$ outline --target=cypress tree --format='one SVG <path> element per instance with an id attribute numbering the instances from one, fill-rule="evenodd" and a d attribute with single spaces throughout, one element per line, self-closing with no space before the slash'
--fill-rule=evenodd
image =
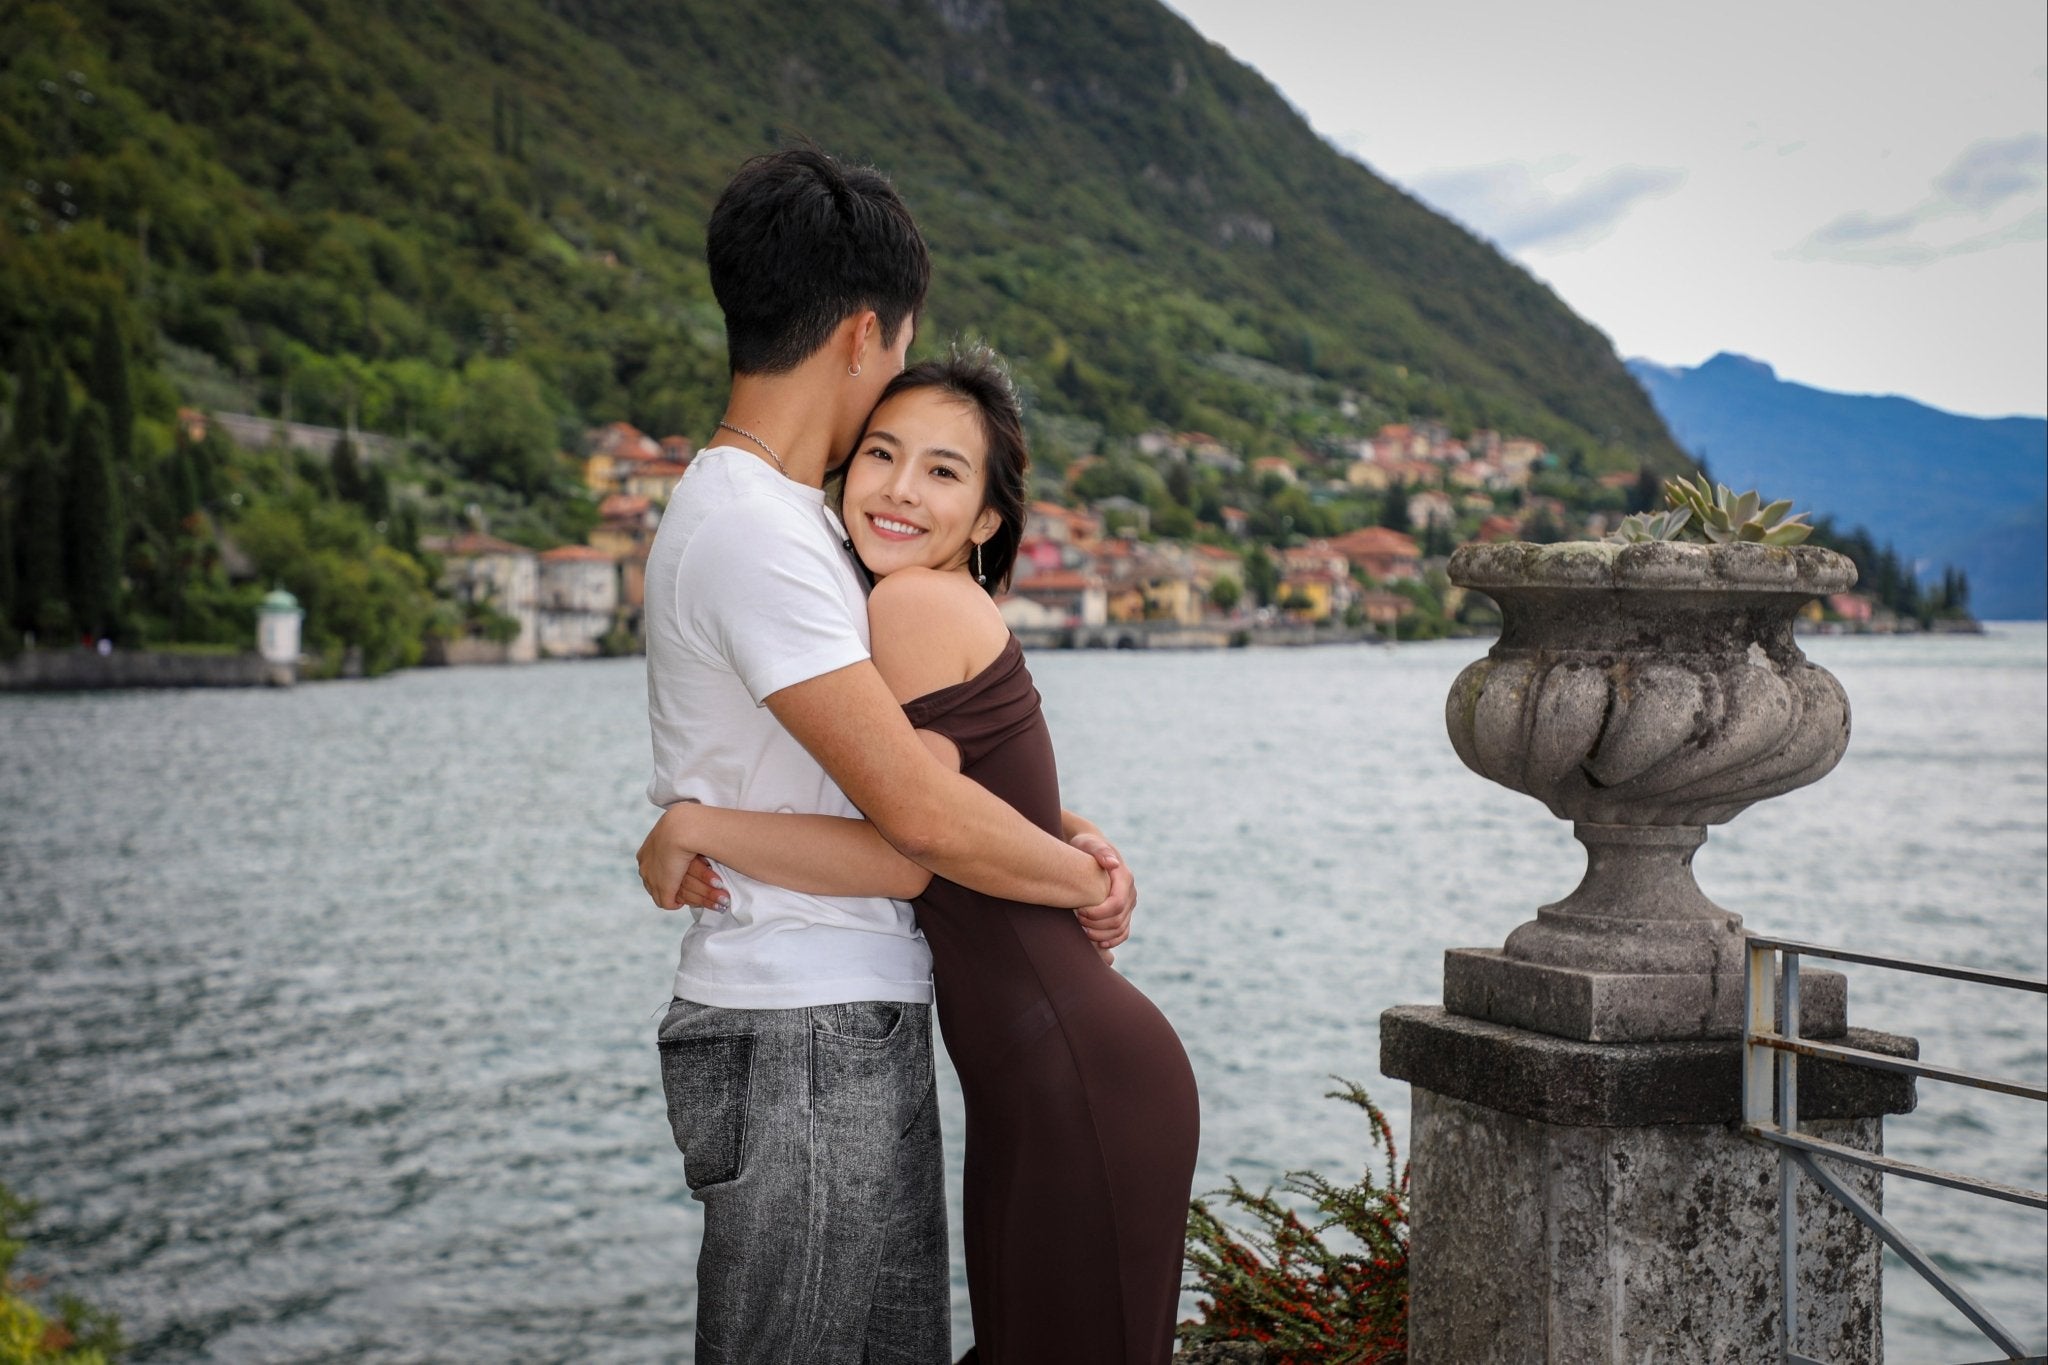
<path id="1" fill-rule="evenodd" d="M 400 504 L 392 521 L 389 543 L 396 550 L 415 559 L 420 557 L 418 516 L 413 503 Z"/>
<path id="2" fill-rule="evenodd" d="M 88 389 L 92 401 L 104 409 L 108 455 L 115 472 L 131 469 L 134 416 L 133 400 L 124 341 L 111 303 L 102 302 L 94 338 Z"/>
<path id="3" fill-rule="evenodd" d="M 189 447 L 189 455 L 198 493 L 198 505 L 211 508 L 219 499 L 218 479 L 223 437 L 210 425 L 204 437 Z"/>
<path id="4" fill-rule="evenodd" d="M 98 403 L 89 404 L 76 424 L 66 471 L 64 530 L 67 588 L 77 627 L 96 636 L 109 633 L 113 625 L 119 578 L 119 527 L 107 416 Z"/>
<path id="5" fill-rule="evenodd" d="M 1650 470 L 1646 464 L 1640 467 L 1637 479 L 1627 495 L 1626 511 L 1630 513 L 1652 512 L 1658 510 L 1663 502 L 1661 481 Z"/>
<path id="6" fill-rule="evenodd" d="M 16 623 L 24 629 L 34 629 L 46 637 L 61 638 L 65 628 L 62 493 L 56 460 L 45 450 L 33 451 L 24 470 L 23 491 L 15 510 L 21 553 L 22 573 L 16 585 Z"/>
<path id="7" fill-rule="evenodd" d="M 330 481 L 335 494 L 344 501 L 359 504 L 363 501 L 364 483 L 360 464 L 353 444 L 345 432 L 336 439 L 330 454 Z"/>
<path id="8" fill-rule="evenodd" d="M 18 641 L 12 626 L 16 613 L 15 545 L 13 531 L 13 509 L 10 500 L 0 496 L 0 657 L 11 656 Z"/>
<path id="9" fill-rule="evenodd" d="M 364 476 L 362 505 L 367 516 L 373 523 L 388 520 L 391 505 L 389 480 L 381 464 L 370 463 Z"/>
<path id="10" fill-rule="evenodd" d="M 46 362 L 41 368 L 40 375 L 44 405 L 42 416 L 38 424 L 37 435 L 46 453 L 62 450 L 69 437 L 72 418 L 68 374 L 59 353 L 45 356 Z"/>
<path id="11" fill-rule="evenodd" d="M 44 423 L 47 417 L 48 401 L 44 391 L 45 383 L 38 347 L 26 343 L 21 349 L 18 376 L 13 402 L 11 438 L 17 466 L 25 468 L 26 462 L 38 455 L 45 440 Z"/>
<path id="12" fill-rule="evenodd" d="M 1381 506 L 1378 522 L 1380 526 L 1397 530 L 1405 533 L 1409 528 L 1409 502 L 1405 484 L 1396 482 L 1389 488 Z"/>
<path id="13" fill-rule="evenodd" d="M 179 528 L 200 506 L 200 491 L 193 448 L 187 443 L 180 440 L 174 447 L 167 469 L 169 506 L 173 521 Z"/>

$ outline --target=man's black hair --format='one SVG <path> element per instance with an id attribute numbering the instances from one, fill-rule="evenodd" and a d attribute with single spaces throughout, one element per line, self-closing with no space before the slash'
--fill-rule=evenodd
<path id="1" fill-rule="evenodd" d="M 711 284 L 726 321 L 729 365 L 732 373 L 769 374 L 789 371 L 819 349 L 847 316 L 870 308 L 878 315 L 883 346 L 893 346 L 899 329 L 920 311 L 931 280 L 928 250 L 914 219 L 886 177 L 870 167 L 844 167 L 816 147 L 801 146 L 749 159 L 723 191 L 708 222 L 707 254 Z"/>

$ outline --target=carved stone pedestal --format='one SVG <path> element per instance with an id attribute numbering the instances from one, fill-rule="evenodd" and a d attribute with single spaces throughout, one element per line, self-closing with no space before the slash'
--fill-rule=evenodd
<path id="1" fill-rule="evenodd" d="M 1543 801 L 1588 850 L 1580 886 L 1513 931 L 1501 948 L 1447 952 L 1443 1008 L 1403 1006 L 1382 1015 L 1382 1071 L 1413 1086 L 1409 1359 L 1416 1365 L 1720 1365 L 1774 1359 L 1780 1284 L 1776 1152 L 1741 1134 L 1742 921 L 1701 893 L 1690 865 L 1710 826 L 1827 774 L 1847 747 L 1850 711 L 1839 684 L 1799 652 L 1790 627 L 1805 601 L 1852 585 L 1855 570 L 1841 555 L 1804 547 L 1579 544 L 1465 546 L 1451 560 L 1452 581 L 1494 597 L 1504 615 L 1501 640 L 1457 679 L 1446 704 L 1447 729 L 1460 758 L 1477 773 Z M 1799 1196 L 1800 1343 L 1825 1360 L 1879 1361 L 1880 1242 L 1845 1210 L 1806 1187 Z M 1884 1115 L 1912 1108 L 1911 1079 L 1808 1061 L 1801 1069 L 1801 1126 L 1842 1144 L 1878 1150 Z M 1803 973 L 1802 1033 L 1910 1056 L 1913 1040 L 1849 1029 L 1842 977 Z M 1843 1174 L 1875 1204 L 1879 1179 L 1860 1171 Z"/>
<path id="2" fill-rule="evenodd" d="M 1739 1042 L 1587 1044 L 1409 1005 L 1382 1014 L 1381 1070 L 1412 1085 L 1409 1360 L 1415 1365 L 1638 1365 L 1709 1365 L 1774 1359 L 1778 1311 L 1777 1156 L 1739 1133 Z M 1824 1360 L 1880 1362 L 1880 1240 L 1808 1184 L 1800 1193 L 1800 1343 Z M 1911 1078 L 1809 1061 L 1802 1069 L 1803 1127 L 1816 1135 L 1874 1152 L 1882 1149 L 1882 1115 L 1912 1108 Z M 1912 1040 L 1847 1029 L 1848 1045 L 1911 1056 Z M 1843 1174 L 1873 1205 L 1881 1201 L 1880 1177 L 1857 1169 Z"/>

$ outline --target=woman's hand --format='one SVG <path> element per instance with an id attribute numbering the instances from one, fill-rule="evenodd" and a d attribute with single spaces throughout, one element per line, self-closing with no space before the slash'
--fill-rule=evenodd
<path id="1" fill-rule="evenodd" d="M 727 909 L 731 902 L 709 862 L 697 852 L 690 824 L 696 803 L 682 802 L 668 808 L 650 831 L 636 855 L 643 887 L 657 906 L 667 911 L 686 908 Z"/>

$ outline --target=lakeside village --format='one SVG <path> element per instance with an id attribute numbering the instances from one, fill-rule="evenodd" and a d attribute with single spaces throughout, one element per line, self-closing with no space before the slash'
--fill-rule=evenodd
<path id="1" fill-rule="evenodd" d="M 1038 647 L 1191 647 L 1490 634 L 1499 624 L 1492 602 L 1449 583 L 1442 570 L 1457 542 L 1600 537 L 1654 494 L 1654 482 L 1631 470 L 1591 479 L 1591 499 L 1535 490 L 1559 483 L 1559 461 L 1538 442 L 1481 430 L 1460 441 L 1441 423 L 1385 424 L 1374 437 L 1356 442 L 1342 466 L 1311 472 L 1278 455 L 1246 460 L 1206 434 L 1151 432 L 1137 438 L 1137 452 L 1157 470 L 1211 470 L 1285 505 L 1290 490 L 1316 503 L 1365 494 L 1377 499 L 1381 523 L 1273 548 L 1261 542 L 1250 511 L 1219 502 L 1213 527 L 1197 523 L 1191 536 L 1161 535 L 1152 505 L 1121 492 L 1088 499 L 1089 486 L 1116 482 L 1102 456 L 1077 459 L 1063 473 L 1064 502 L 1043 498 L 1031 504 L 1012 584 L 998 604 L 1010 628 Z M 596 656 L 639 647 L 646 558 L 662 512 L 696 452 L 683 436 L 655 439 L 623 421 L 590 430 L 581 463 L 583 482 L 597 502 L 597 521 L 584 543 L 536 551 L 478 530 L 421 542 L 442 564 L 441 589 L 457 600 L 501 619 L 491 635 L 439 642 L 429 662 L 472 663 Z M 1851 591 L 1810 605 L 1805 622 L 1812 630 L 1885 632 L 1918 628 L 1869 593 Z"/>
<path id="2" fill-rule="evenodd" d="M 0 518 L 16 547 L 1 546 L 0 599 L 19 634 L 0 641 L 0 690 L 121 686 L 244 685 L 383 673 L 393 668 L 615 656 L 640 651 L 646 558 L 664 509 L 697 453 L 685 437 L 655 438 L 620 420 L 584 431 L 576 452 L 548 453 L 528 420 L 515 424 L 525 463 L 502 468 L 488 431 L 450 454 L 407 439 L 246 414 L 185 408 L 152 443 L 165 452 L 118 451 L 97 405 L 40 421 L 41 393 L 31 372 L 17 387 L 7 453 L 13 452 L 14 515 Z M 1003 617 L 1029 647 L 1172 648 L 1426 639 L 1497 632 L 1495 604 L 1450 582 L 1445 567 L 1460 543 L 1595 538 L 1662 500 L 1662 483 L 1649 469 L 1595 469 L 1534 439 L 1424 420 L 1382 424 L 1374 434 L 1251 456 L 1205 433 L 1159 431 L 1042 463 Z M 1961 574 L 1925 589 L 1902 558 L 1860 529 L 1840 537 L 1823 522 L 1815 539 L 1849 553 L 1863 575 L 1857 589 L 1809 605 L 1803 629 L 1866 632 L 1973 629 Z"/>

